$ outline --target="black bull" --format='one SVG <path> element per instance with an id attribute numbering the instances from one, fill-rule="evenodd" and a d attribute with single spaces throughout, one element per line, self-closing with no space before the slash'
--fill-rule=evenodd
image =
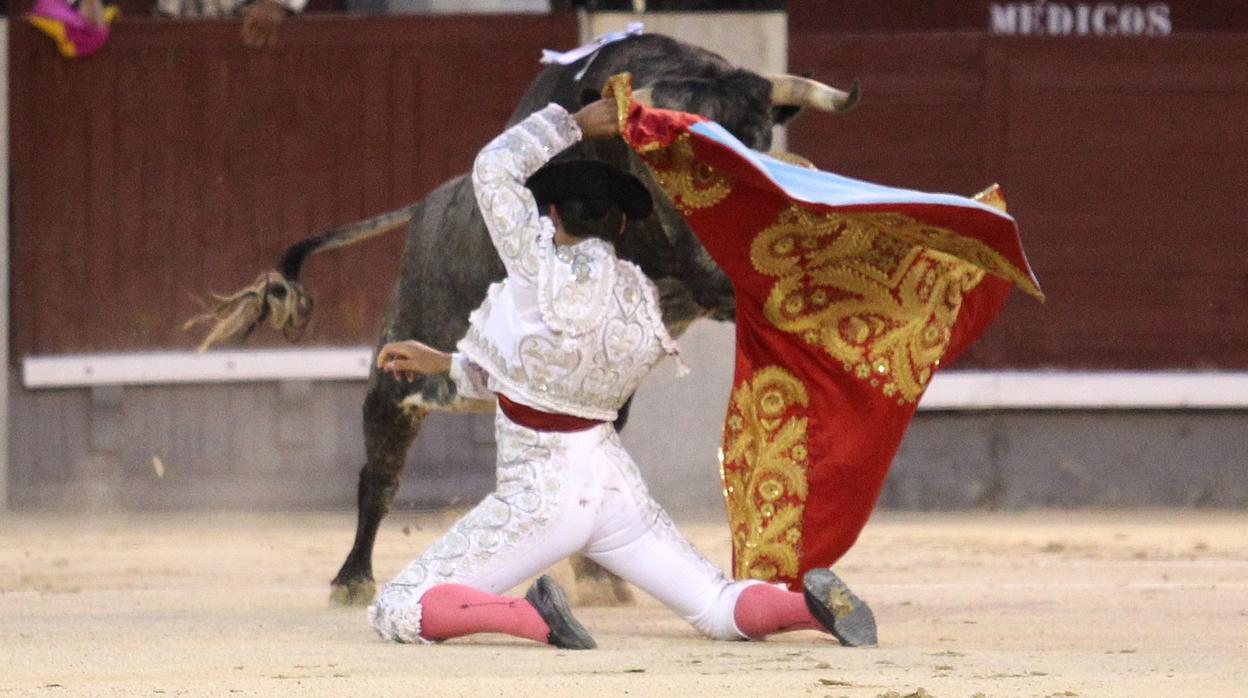
<path id="1" fill-rule="evenodd" d="M 249 332 L 264 321 L 284 331 L 302 326 L 313 304 L 296 279 L 304 260 L 316 252 L 352 244 L 410 221 L 398 279 L 387 310 L 378 344 L 412 338 L 449 351 L 466 332 L 469 314 L 484 297 L 489 284 L 503 278 L 504 272 L 476 205 L 470 179 L 463 175 L 452 179 L 415 204 L 309 238 L 286 248 L 276 271 L 264 274 L 253 286 L 223 299 L 215 310 L 196 319 L 215 323 L 202 346 Z M 636 90 L 648 89 L 653 105 L 701 114 L 717 121 L 752 148 L 768 150 L 773 126 L 790 118 L 803 106 L 839 111 L 851 107 L 857 96 L 792 76 L 767 78 L 735 66 L 713 53 L 658 35 L 643 35 L 608 44 L 595 55 L 566 66 L 552 65 L 541 72 L 527 90 L 509 121 L 511 125 L 553 101 L 572 111 L 597 96 L 609 76 L 628 70 Z M 358 521 L 354 545 L 332 584 L 331 601 L 346 604 L 368 603 L 374 594 L 372 555 L 376 533 L 395 496 L 409 447 L 430 410 L 489 411 L 493 405 L 458 398 L 454 384 L 444 375 L 423 376 L 410 384 L 394 380 L 372 368 L 362 415 L 367 456 L 358 481 Z M 620 139 L 580 143 L 561 156 L 606 160 L 637 175 L 655 195 L 656 209 L 648 219 L 631 221 L 616 251 L 638 264 L 659 287 L 664 323 L 677 336 L 696 318 L 732 319 L 734 302 L 731 285 L 660 190 L 644 164 Z M 603 580 L 605 572 L 579 560 L 577 574 Z M 623 598 L 624 587 L 612 579 L 614 592 Z"/>

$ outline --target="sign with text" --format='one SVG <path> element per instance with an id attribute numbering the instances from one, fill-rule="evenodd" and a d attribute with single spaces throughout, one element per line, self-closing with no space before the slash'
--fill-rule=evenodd
<path id="1" fill-rule="evenodd" d="M 881 32 L 984 32 L 1000 36 L 1039 37 L 1117 37 L 1134 38 L 1163 37 L 1180 32 L 1248 32 L 1248 12 L 1242 11 L 1245 3 L 1222 0 L 1037 0 L 1022 2 L 1003 0 L 792 0 L 786 4 L 792 32 L 876 33 Z"/>
<path id="2" fill-rule="evenodd" d="M 988 30 L 995 35 L 1044 36 L 1167 36 L 1173 31 L 1171 8 L 1167 2 L 1157 2 L 1145 4 L 1104 2 L 1090 3 L 1042 2 L 994 2 L 989 5 Z"/>

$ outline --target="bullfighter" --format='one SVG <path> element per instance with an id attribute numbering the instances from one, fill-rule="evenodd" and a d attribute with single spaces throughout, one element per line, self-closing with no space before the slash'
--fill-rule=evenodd
<path id="1" fill-rule="evenodd" d="M 638 180 L 601 162 L 549 160 L 583 138 L 613 138 L 620 133 L 616 105 L 603 99 L 571 114 L 553 103 L 496 137 L 477 156 L 472 174 L 475 193 L 493 242 L 506 267 L 507 278 L 491 287 L 454 354 L 444 353 L 413 340 L 386 344 L 377 355 L 380 367 L 399 376 L 448 372 L 464 397 L 496 400 L 497 488 L 384 587 L 369 611 L 370 623 L 384 639 L 400 642 L 434 642 L 479 632 L 501 632 L 567 649 L 591 649 L 596 643 L 570 611 L 564 593 L 548 576 L 540 576 L 522 599 L 498 595 L 578 551 L 652 595 L 712 639 L 747 639 L 797 629 L 827 630 L 848 646 L 876 644 L 872 611 L 827 568 L 815 568 L 804 576 L 802 594 L 755 580 L 733 582 L 680 534 L 650 493 L 612 425 L 619 409 L 654 365 L 679 349 L 662 324 L 656 289 L 636 265 L 616 257 L 611 240 L 622 234 L 627 218 L 648 216 L 653 201 Z"/>

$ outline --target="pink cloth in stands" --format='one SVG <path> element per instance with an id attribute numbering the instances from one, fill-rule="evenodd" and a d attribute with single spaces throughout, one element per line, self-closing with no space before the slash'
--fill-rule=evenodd
<path id="1" fill-rule="evenodd" d="M 83 17 L 65 0 L 38 0 L 26 15 L 27 20 L 54 39 L 61 53 L 67 57 L 80 57 L 89 55 L 99 50 L 106 42 L 111 32 L 107 21 L 117 14 L 115 8 L 107 8 L 105 18 L 106 22 L 103 26 L 97 25 Z"/>

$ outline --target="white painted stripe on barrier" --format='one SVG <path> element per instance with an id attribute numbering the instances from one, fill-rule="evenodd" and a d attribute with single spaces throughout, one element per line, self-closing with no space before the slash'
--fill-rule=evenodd
<path id="1" fill-rule="evenodd" d="M 1248 409 L 1248 372 L 1164 372 L 978 371 L 951 370 L 938 373 L 920 403 L 920 410 L 1171 409 Z M 23 360 L 23 383 L 28 389 L 73 388 L 113 385 L 201 384 L 301 380 L 366 380 L 372 354 L 371 348 L 340 348 L 194 352 L 167 352 L 34 356 Z"/>
<path id="2" fill-rule="evenodd" d="M 1109 372 L 1033 371 L 955 371 L 936 373 L 918 408 L 928 410 L 1031 409 L 1227 409 L 1248 407 L 1248 372 L 1171 372 L 1167 371 Z"/>
<path id="3" fill-rule="evenodd" d="M 302 349 L 194 352 L 157 352 L 38 356 L 27 357 L 23 362 L 23 381 L 26 388 L 65 388 L 116 385 L 202 384 L 299 380 L 363 380 L 368 377 L 372 351 L 367 348 L 325 348 L 321 349 Z"/>

